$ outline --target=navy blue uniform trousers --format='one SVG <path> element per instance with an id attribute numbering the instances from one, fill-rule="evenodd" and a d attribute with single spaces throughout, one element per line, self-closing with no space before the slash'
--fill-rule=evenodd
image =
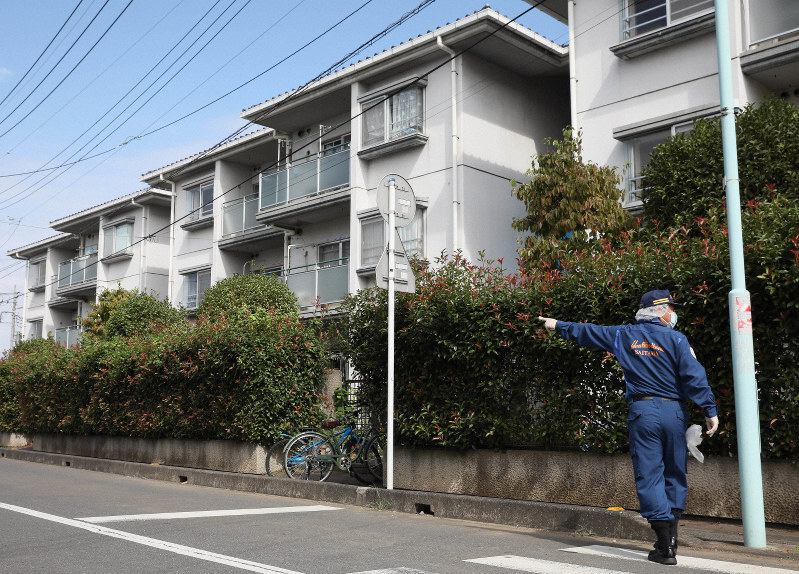
<path id="1" fill-rule="evenodd" d="M 687 480 L 686 476 L 687 454 L 685 434 L 688 419 L 685 404 L 681 401 L 665 401 L 658 397 L 648 400 L 630 402 L 628 418 L 630 448 L 641 514 L 648 520 L 669 520 L 680 515 L 684 509 L 687 493 Z"/>

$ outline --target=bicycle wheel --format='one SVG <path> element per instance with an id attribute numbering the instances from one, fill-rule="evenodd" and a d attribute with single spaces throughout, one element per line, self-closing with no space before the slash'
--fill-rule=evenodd
<path id="1" fill-rule="evenodd" d="M 353 463 L 352 468 L 353 474 L 357 480 L 365 484 L 373 484 L 376 482 L 381 482 L 383 478 L 383 449 L 382 444 L 378 437 L 375 437 L 370 440 L 365 449 L 357 461 Z"/>
<path id="2" fill-rule="evenodd" d="M 325 481 L 333 471 L 334 465 L 333 460 L 319 460 L 318 456 L 331 455 L 336 451 L 328 437 L 317 432 L 310 431 L 301 433 L 291 438 L 285 448 L 284 467 L 287 476 L 292 479 Z"/>
<path id="3" fill-rule="evenodd" d="M 284 451 L 289 439 L 287 438 L 282 438 L 273 444 L 267 452 L 265 465 L 267 476 L 285 478 L 287 477 L 284 466 Z"/>

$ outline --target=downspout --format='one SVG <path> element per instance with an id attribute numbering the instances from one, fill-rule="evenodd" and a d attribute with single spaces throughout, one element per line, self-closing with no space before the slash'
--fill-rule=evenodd
<path id="1" fill-rule="evenodd" d="M 573 129 L 577 129 L 577 82 L 576 59 L 575 34 L 575 28 L 576 24 L 574 14 L 575 0 L 568 1 L 568 11 L 567 16 L 568 20 L 569 40 L 569 53 L 570 87 L 570 121 Z"/>
<path id="2" fill-rule="evenodd" d="M 437 46 L 450 55 L 451 77 L 451 107 L 452 141 L 451 151 L 452 159 L 452 187 L 451 191 L 452 199 L 452 246 L 451 251 L 453 255 L 461 246 L 460 236 L 461 230 L 460 220 L 461 200 L 460 179 L 458 173 L 459 145 L 460 141 L 457 108 L 457 79 L 456 52 L 444 44 L 441 36 L 436 36 Z"/>
<path id="3" fill-rule="evenodd" d="M 146 282 L 146 242 L 148 234 L 148 217 L 146 209 L 146 206 L 136 203 L 135 198 L 131 198 L 131 203 L 133 206 L 140 207 L 142 211 L 142 241 L 140 246 L 139 277 L 139 291 L 145 294 Z"/>
<path id="4" fill-rule="evenodd" d="M 174 305 L 173 292 L 174 294 L 174 279 L 173 275 L 174 269 L 174 254 L 175 234 L 176 182 L 165 179 L 164 175 L 162 172 L 159 176 L 160 180 L 171 185 L 171 201 L 170 224 L 169 255 L 168 280 L 168 292 L 167 296 L 170 304 Z"/>

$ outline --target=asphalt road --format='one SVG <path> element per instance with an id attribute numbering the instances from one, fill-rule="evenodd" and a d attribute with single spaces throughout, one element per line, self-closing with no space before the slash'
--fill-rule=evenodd
<path id="1" fill-rule="evenodd" d="M 44 573 L 232 573 L 252 572 L 293 574 L 502 574 L 521 571 L 542 574 L 678 573 L 723 572 L 730 574 L 773 574 L 789 572 L 778 560 L 750 565 L 740 564 L 740 557 L 680 555 L 678 567 L 666 567 L 646 562 L 646 545 L 579 535 L 551 535 L 545 532 L 393 512 L 389 509 L 351 507 L 126 477 L 0 458 L 0 572 L 13 574 Z"/>

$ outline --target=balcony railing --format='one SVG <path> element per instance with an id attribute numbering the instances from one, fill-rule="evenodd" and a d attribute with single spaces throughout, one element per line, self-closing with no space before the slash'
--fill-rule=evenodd
<path id="1" fill-rule="evenodd" d="M 96 253 L 81 256 L 59 263 L 58 284 L 58 288 L 67 287 L 88 281 L 95 280 L 97 276 L 97 265 L 98 257 Z"/>
<path id="2" fill-rule="evenodd" d="M 799 3 L 795 0 L 749 0 L 748 19 L 749 41 L 750 46 L 785 36 L 799 34 Z"/>
<path id="3" fill-rule="evenodd" d="M 348 292 L 349 258 L 342 258 L 285 270 L 281 277 L 286 281 L 287 285 L 298 298 L 298 302 L 301 308 L 313 307 L 317 305 L 325 305 L 343 301 Z"/>
<path id="4" fill-rule="evenodd" d="M 714 0 L 649 0 L 632 2 L 628 0 L 626 14 L 622 20 L 623 34 L 622 38 L 626 40 L 654 30 L 666 27 L 695 16 L 712 11 L 714 7 Z"/>
<path id="5" fill-rule="evenodd" d="M 81 339 L 82 329 L 80 326 L 72 326 L 55 329 L 55 342 L 67 348 L 78 345 Z"/>
<path id="6" fill-rule="evenodd" d="M 349 144 L 342 149 L 333 153 L 324 152 L 309 159 L 303 159 L 282 165 L 262 173 L 260 179 L 260 209 L 281 205 L 296 199 L 327 190 L 348 185 L 350 180 L 349 157 Z"/>
<path id="7" fill-rule="evenodd" d="M 224 203 L 222 208 L 223 212 L 223 236 L 262 226 L 256 219 L 259 199 L 257 192 L 245 197 Z"/>

